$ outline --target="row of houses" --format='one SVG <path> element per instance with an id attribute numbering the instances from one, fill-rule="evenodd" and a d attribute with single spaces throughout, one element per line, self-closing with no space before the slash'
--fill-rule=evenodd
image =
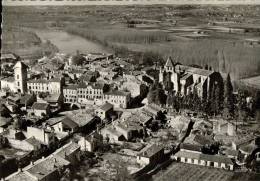
<path id="1" fill-rule="evenodd" d="M 76 165 L 79 161 L 80 146 L 74 142 L 70 142 L 57 150 L 49 156 L 45 158 L 40 159 L 23 168 L 19 168 L 19 170 L 6 178 L 5 179 L 5 180 L 12 181 L 19 181 L 23 180 L 30 181 L 37 181 L 52 180 L 56 180 L 62 177 L 62 173 L 66 170 L 64 169 L 70 168 L 74 165 Z"/>

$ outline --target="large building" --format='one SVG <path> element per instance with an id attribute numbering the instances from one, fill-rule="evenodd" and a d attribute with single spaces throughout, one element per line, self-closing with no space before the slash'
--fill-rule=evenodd
<path id="1" fill-rule="evenodd" d="M 159 78 L 159 82 L 168 87 L 172 87 L 174 91 L 183 94 L 181 95 L 186 95 L 192 92 L 196 91 L 199 97 L 203 98 L 207 98 L 210 96 L 210 92 L 213 86 L 213 85 L 217 85 L 223 87 L 223 80 L 220 74 L 220 73 L 205 69 L 188 66 L 180 65 L 181 64 L 175 62 L 169 57 L 166 62 L 165 66 L 164 67 L 160 69 Z"/>
<path id="2" fill-rule="evenodd" d="M 103 95 L 104 87 L 104 85 L 98 84 L 88 84 L 81 83 L 83 84 L 75 85 L 69 85 L 63 88 L 64 100 L 65 103 L 86 103 L 90 100 L 94 101 L 97 100 L 101 100 Z"/>
<path id="3" fill-rule="evenodd" d="M 129 107 L 130 102 L 131 98 L 131 93 L 129 92 L 114 90 L 115 91 L 111 91 L 104 94 L 103 98 L 103 102 L 108 102 L 112 104 L 116 107 L 119 108 L 119 107 L 121 108 L 125 108 Z"/>
<path id="4" fill-rule="evenodd" d="M 62 89 L 64 82 L 64 78 L 62 77 L 58 78 L 48 79 L 36 79 L 28 80 L 27 82 L 27 86 L 28 92 L 33 93 L 47 92 L 51 94 L 58 94 L 62 93 Z"/>

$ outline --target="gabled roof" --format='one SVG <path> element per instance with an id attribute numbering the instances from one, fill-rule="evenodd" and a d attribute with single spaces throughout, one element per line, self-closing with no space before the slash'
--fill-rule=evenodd
<path id="1" fill-rule="evenodd" d="M 61 122 L 69 127 L 73 129 L 79 126 L 79 125 L 70 118 L 68 117 L 66 117 L 62 119 Z"/>
<path id="2" fill-rule="evenodd" d="M 171 57 L 168 57 L 168 58 L 165 65 L 167 67 L 174 67 L 174 63 Z"/>
<path id="3" fill-rule="evenodd" d="M 150 145 L 146 147 L 140 152 L 140 156 L 149 158 L 156 154 L 165 148 L 162 148 L 164 147 L 155 144 L 151 144 L 153 145 Z"/>
<path id="4" fill-rule="evenodd" d="M 229 158 L 225 156 L 217 155 L 210 155 L 199 153 L 187 151 L 180 151 L 176 153 L 175 156 L 178 157 L 190 158 L 200 160 L 209 161 L 213 162 L 229 164 L 233 164 L 232 160 Z"/>
<path id="5" fill-rule="evenodd" d="M 48 103 L 41 103 L 35 102 L 32 107 L 32 109 L 41 110 L 47 110 L 47 109 L 49 105 Z"/>
<path id="6" fill-rule="evenodd" d="M 113 105 L 109 103 L 106 103 L 99 108 L 104 111 L 109 111 L 107 110 L 113 109 Z"/>
<path id="7" fill-rule="evenodd" d="M 20 103 L 23 104 L 24 104 L 34 96 L 33 94 L 26 94 L 22 96 L 20 100 Z"/>

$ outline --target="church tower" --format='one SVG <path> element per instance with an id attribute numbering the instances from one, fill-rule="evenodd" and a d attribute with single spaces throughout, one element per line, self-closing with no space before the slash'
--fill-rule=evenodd
<path id="1" fill-rule="evenodd" d="M 28 66 L 23 63 L 24 62 L 19 61 L 15 64 L 14 69 L 15 86 L 17 91 L 17 92 L 24 93 L 27 91 L 27 70 Z"/>

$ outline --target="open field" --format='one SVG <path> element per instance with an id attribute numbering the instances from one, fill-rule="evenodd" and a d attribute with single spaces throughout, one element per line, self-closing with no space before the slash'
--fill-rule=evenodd
<path id="1" fill-rule="evenodd" d="M 53 29 L 68 32 L 72 34 L 77 35 L 112 49 L 121 56 L 127 56 L 136 54 L 134 63 L 143 63 L 145 59 L 145 54 L 153 53 L 158 56 L 153 57 L 153 62 L 162 57 L 172 56 L 176 60 L 185 64 L 196 64 L 204 67 L 206 63 L 215 70 L 220 70 L 226 73 L 231 73 L 232 79 L 238 79 L 258 75 L 260 71 L 260 43 L 251 44 L 245 39 L 251 39 L 260 35 L 260 10 L 259 6 L 181 6 L 165 5 L 133 6 L 90 6 L 72 7 L 68 6 L 60 7 L 56 6 L 50 7 L 41 6 L 37 7 L 23 7 L 19 8 L 11 7 L 3 7 L 4 29 L 16 26 L 22 27 L 37 28 L 43 30 Z"/>
<path id="2" fill-rule="evenodd" d="M 237 173 L 223 170 L 200 166 L 175 162 L 164 171 L 162 171 L 153 176 L 153 180 L 156 181 L 168 181 L 172 180 L 177 181 L 227 181 L 256 181 L 260 179 L 260 175 L 256 175 L 249 173 Z"/>

